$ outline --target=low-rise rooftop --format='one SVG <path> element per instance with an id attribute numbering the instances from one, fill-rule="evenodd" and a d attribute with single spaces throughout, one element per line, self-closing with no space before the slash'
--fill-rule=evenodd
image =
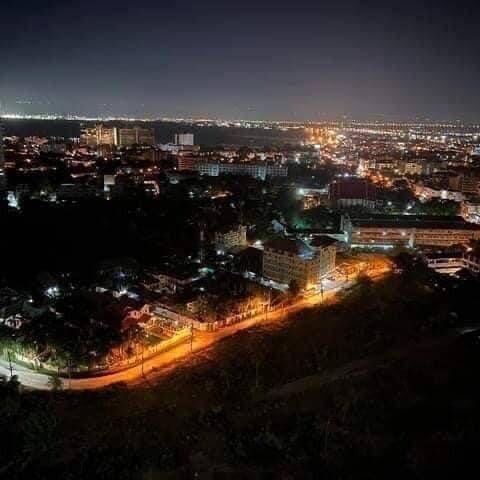
<path id="1" fill-rule="evenodd" d="M 286 252 L 296 255 L 301 256 L 309 256 L 313 255 L 312 249 L 303 241 L 299 239 L 287 238 L 283 238 L 279 237 L 271 240 L 265 244 L 265 249 L 268 249 Z"/>
<path id="2" fill-rule="evenodd" d="M 364 215 L 351 219 L 353 227 L 390 228 L 417 228 L 453 230 L 480 230 L 480 225 L 467 222 L 460 216 L 439 216 L 417 215 Z"/>

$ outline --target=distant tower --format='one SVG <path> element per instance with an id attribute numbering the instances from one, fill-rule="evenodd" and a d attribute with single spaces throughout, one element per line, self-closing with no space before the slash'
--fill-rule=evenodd
<path id="1" fill-rule="evenodd" d="M 179 134 L 175 134 L 175 144 L 181 146 L 194 146 L 194 135 L 191 133 L 181 133 Z"/>

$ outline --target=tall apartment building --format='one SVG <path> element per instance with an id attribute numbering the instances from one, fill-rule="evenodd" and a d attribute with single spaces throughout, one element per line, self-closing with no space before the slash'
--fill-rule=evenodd
<path id="1" fill-rule="evenodd" d="M 150 128 L 141 128 L 136 126 L 132 128 L 128 128 L 106 127 L 102 125 L 96 125 L 95 127 L 84 129 L 81 135 L 81 144 L 92 147 L 96 147 L 104 145 L 120 147 L 128 147 L 136 144 L 143 145 L 154 145 L 155 141 L 154 130 Z"/>
<path id="2" fill-rule="evenodd" d="M 122 128 L 118 129 L 118 147 L 126 147 L 134 145 L 144 145 L 153 146 L 155 143 L 154 130 L 149 128 L 133 127 L 135 128 Z"/>
<path id="3" fill-rule="evenodd" d="M 179 134 L 175 134 L 175 143 L 176 145 L 187 146 L 193 146 L 194 144 L 194 134 L 190 133 L 181 133 Z"/>
<path id="4" fill-rule="evenodd" d="M 116 136 L 117 136 L 115 145 L 119 147 L 126 147 L 131 146 L 138 143 L 137 140 L 137 133 L 136 129 L 130 128 L 117 128 L 116 131 Z"/>
<path id="5" fill-rule="evenodd" d="M 151 146 L 155 145 L 155 132 L 153 128 L 138 128 L 137 126 L 136 131 L 137 137 L 136 139 L 136 143 L 140 145 L 146 145 Z"/>
<path id="6" fill-rule="evenodd" d="M 224 230 L 216 232 L 214 240 L 216 250 L 223 253 L 234 247 L 247 245 L 247 238 L 246 236 L 247 230 L 246 226 L 242 225 L 237 225 L 237 226 L 226 228 Z"/>
<path id="7" fill-rule="evenodd" d="M 80 139 L 81 144 L 91 147 L 97 147 L 103 145 L 118 145 L 116 128 L 107 128 L 102 125 L 97 125 L 91 128 L 86 128 L 82 131 Z"/>
<path id="8" fill-rule="evenodd" d="M 302 240 L 290 238 L 276 238 L 265 244 L 263 258 L 263 276 L 281 284 L 288 284 L 292 281 L 296 281 L 302 289 L 317 285 L 320 283 L 322 277 L 332 271 L 335 267 L 335 247 L 332 243 L 309 246 Z"/>

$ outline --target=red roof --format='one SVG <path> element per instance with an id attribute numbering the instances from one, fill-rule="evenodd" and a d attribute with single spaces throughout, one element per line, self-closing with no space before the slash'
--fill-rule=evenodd
<path id="1" fill-rule="evenodd" d="M 372 184 L 366 181 L 360 180 L 340 180 L 342 181 L 337 181 L 330 184 L 329 195 L 331 200 L 348 199 L 361 199 L 374 201 L 376 198 L 376 187 Z"/>

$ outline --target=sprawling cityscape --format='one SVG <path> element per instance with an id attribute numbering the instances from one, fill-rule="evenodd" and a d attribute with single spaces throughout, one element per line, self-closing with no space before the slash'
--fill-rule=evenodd
<path id="1" fill-rule="evenodd" d="M 19 44 L 0 48 L 6 74 L 0 77 L 0 421 L 0 478 L 131 479 L 298 479 L 464 478 L 475 465 L 480 426 L 477 366 L 480 359 L 480 107 L 470 75 L 478 74 L 478 39 L 471 27 L 479 6 L 415 5 L 415 17 L 398 5 L 393 13 L 378 1 L 367 6 L 351 0 L 343 7 L 324 7 L 302 0 L 297 7 L 276 4 L 232 6 L 207 2 L 201 8 L 193 2 L 164 6 L 148 0 L 138 9 L 108 0 L 93 15 L 82 6 L 58 2 L 57 8 L 30 1 L 6 6 L 5 37 Z M 25 58 L 37 39 L 44 63 Z M 417 75 L 400 83 L 399 70 Z M 464 72 L 458 62 L 460 57 L 471 59 Z M 445 75 L 433 70 L 441 57 Z M 348 33 L 339 41 L 338 24 Z M 343 81 L 355 75 L 355 88 Z M 361 23 L 369 35 L 358 32 Z"/>

